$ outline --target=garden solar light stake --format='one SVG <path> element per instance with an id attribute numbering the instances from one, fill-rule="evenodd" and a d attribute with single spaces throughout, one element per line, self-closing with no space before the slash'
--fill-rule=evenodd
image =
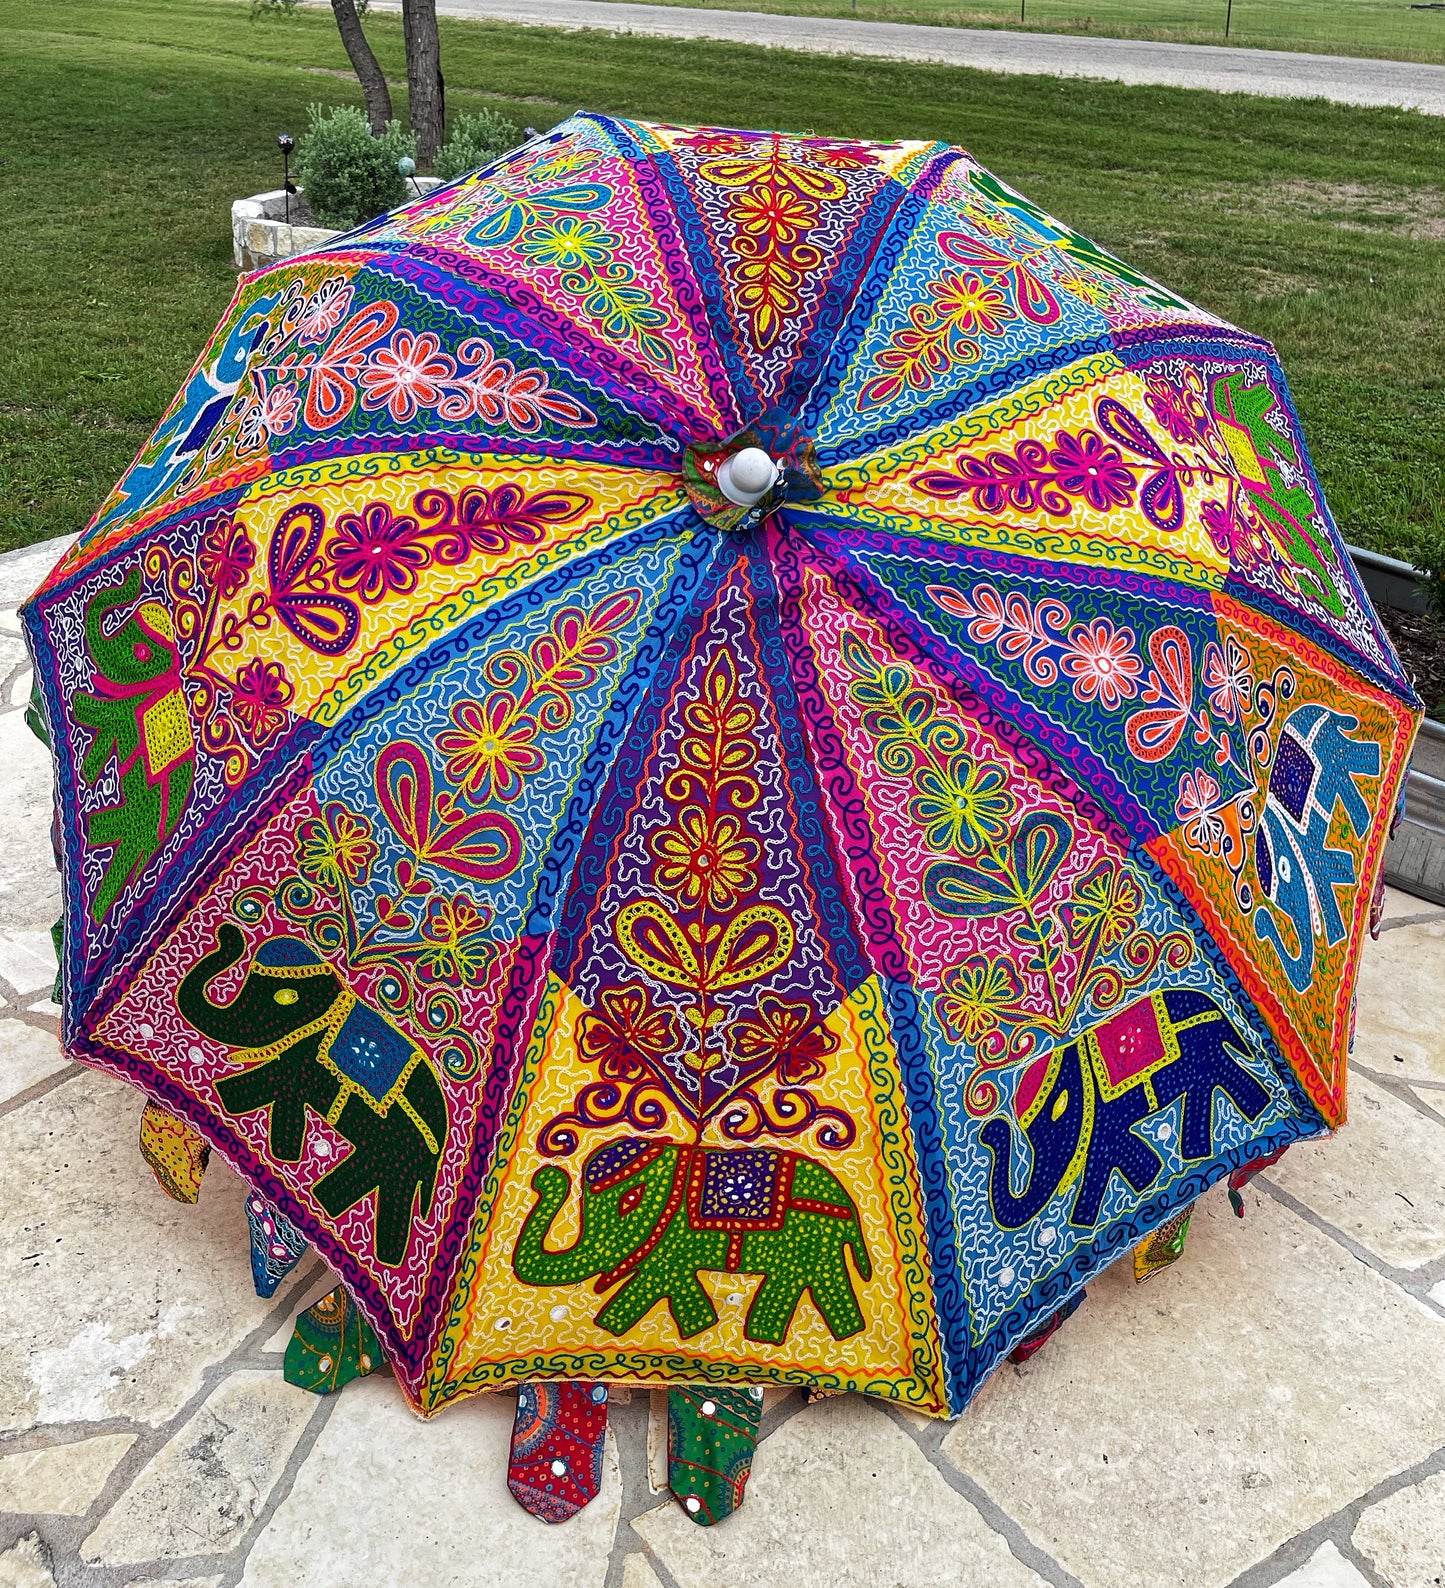
<path id="1" fill-rule="evenodd" d="M 290 226 L 289 201 L 296 189 L 289 176 L 289 161 L 295 146 L 295 138 L 287 133 L 280 133 L 277 138 L 277 143 L 283 157 L 283 186 L 286 224 Z"/>

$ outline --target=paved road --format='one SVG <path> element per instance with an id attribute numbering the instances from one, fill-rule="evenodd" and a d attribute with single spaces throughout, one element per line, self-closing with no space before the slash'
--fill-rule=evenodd
<path id="1" fill-rule="evenodd" d="M 583 0 L 438 0 L 437 11 L 448 15 L 573 29 L 586 28 L 684 38 L 707 38 L 831 54 L 849 54 L 967 66 L 1006 73 L 1069 76 L 1285 97 L 1318 97 L 1350 104 L 1411 108 L 1445 116 L 1445 67 L 1379 60 L 1222 47 L 901 24 Z M 377 9 L 400 10 L 398 0 L 377 0 Z"/>

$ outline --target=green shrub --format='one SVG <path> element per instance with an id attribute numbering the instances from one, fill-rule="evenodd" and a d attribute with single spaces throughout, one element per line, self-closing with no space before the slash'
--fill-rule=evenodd
<path id="1" fill-rule="evenodd" d="M 479 112 L 460 115 L 453 120 L 448 140 L 437 154 L 434 169 L 436 175 L 449 180 L 490 163 L 522 142 L 522 133 L 516 125 L 498 112 L 483 109 Z"/>
<path id="2" fill-rule="evenodd" d="M 298 171 L 310 207 L 320 225 L 348 229 L 402 203 L 408 196 L 405 180 L 398 169 L 398 160 L 415 154 L 414 139 L 392 120 L 381 138 L 374 137 L 361 110 L 346 106 L 330 108 L 315 103 L 308 108 L 309 128 L 299 150 Z"/>

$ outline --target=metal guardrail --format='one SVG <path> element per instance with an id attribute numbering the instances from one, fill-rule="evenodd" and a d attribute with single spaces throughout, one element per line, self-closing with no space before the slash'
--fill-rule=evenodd
<path id="1" fill-rule="evenodd" d="M 1445 726 L 1427 718 L 1421 725 L 1407 774 L 1404 817 L 1385 853 L 1386 881 L 1404 892 L 1445 905 Z M 1407 612 L 1422 613 L 1429 609 L 1425 576 L 1405 562 L 1360 548 L 1347 547 L 1365 588 L 1373 602 Z"/>
<path id="2" fill-rule="evenodd" d="M 1406 562 L 1361 548 L 1349 546 L 1348 550 L 1368 594 L 1377 605 L 1382 604 L 1410 613 L 1425 613 L 1429 606 L 1426 589 L 1426 576 Z"/>

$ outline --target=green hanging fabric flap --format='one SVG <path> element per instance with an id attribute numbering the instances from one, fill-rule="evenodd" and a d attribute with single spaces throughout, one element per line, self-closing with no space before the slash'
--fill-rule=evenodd
<path id="1" fill-rule="evenodd" d="M 290 1383 L 318 1394 L 331 1394 L 355 1378 L 370 1375 L 383 1360 L 379 1340 L 343 1284 L 299 1315 L 285 1355 L 284 1378 Z"/>
<path id="2" fill-rule="evenodd" d="M 688 1386 L 670 1389 L 668 1401 L 669 1484 L 675 1496 L 689 1516 L 700 1525 L 709 1526 L 727 1517 L 742 1504 L 758 1434 L 763 1392 L 761 1386 L 739 1389 Z"/>

